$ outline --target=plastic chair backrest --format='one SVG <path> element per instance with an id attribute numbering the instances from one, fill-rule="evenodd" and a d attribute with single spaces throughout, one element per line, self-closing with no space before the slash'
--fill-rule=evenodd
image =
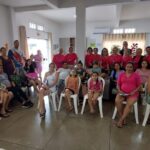
<path id="1" fill-rule="evenodd" d="M 78 82 L 79 80 L 78 88 L 78 92 L 80 89 L 81 83 L 81 79 L 78 75 Z M 66 88 L 67 81 L 69 76 L 67 76 L 65 80 L 65 86 Z"/>
<path id="2" fill-rule="evenodd" d="M 105 80 L 101 77 L 99 77 L 98 80 L 102 82 L 103 90 L 104 93 L 105 84 Z M 89 85 L 91 78 L 88 80 L 88 88 L 89 90 Z"/>

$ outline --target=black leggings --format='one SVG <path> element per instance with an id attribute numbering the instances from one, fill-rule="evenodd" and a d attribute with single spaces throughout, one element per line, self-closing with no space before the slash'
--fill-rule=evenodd
<path id="1" fill-rule="evenodd" d="M 7 88 L 8 90 L 9 91 L 13 93 L 15 99 L 16 99 L 20 102 L 22 103 L 23 101 L 27 101 L 28 99 L 26 95 L 22 90 L 20 87 L 16 86 L 15 87 L 11 87 Z"/>

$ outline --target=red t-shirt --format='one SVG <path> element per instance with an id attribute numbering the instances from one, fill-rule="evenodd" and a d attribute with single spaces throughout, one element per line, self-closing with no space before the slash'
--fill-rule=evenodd
<path id="1" fill-rule="evenodd" d="M 123 56 L 122 59 L 122 64 L 124 68 L 125 68 L 128 62 L 132 62 L 133 60 L 131 56 Z"/>
<path id="2" fill-rule="evenodd" d="M 122 56 L 118 54 L 111 54 L 113 55 L 109 56 L 109 65 L 114 65 L 116 63 L 122 64 Z"/>
<path id="3" fill-rule="evenodd" d="M 55 63 L 57 67 L 57 69 L 58 69 L 62 67 L 63 63 L 65 60 L 65 55 L 61 54 L 56 54 L 55 56 L 54 54 L 53 61 Z"/>
<path id="4" fill-rule="evenodd" d="M 93 54 L 86 54 L 85 59 L 85 64 L 87 68 L 91 67 L 93 63 L 94 59 L 93 61 Z"/>
<path id="5" fill-rule="evenodd" d="M 93 54 L 93 61 L 96 61 L 100 63 L 101 61 L 101 55 L 97 54 Z"/>
<path id="6" fill-rule="evenodd" d="M 109 56 L 102 56 L 101 59 L 102 59 L 102 63 L 101 64 L 103 69 L 108 69 L 109 63 Z"/>
<path id="7" fill-rule="evenodd" d="M 76 53 L 68 53 L 65 57 L 65 61 L 70 65 L 74 65 L 76 60 L 78 59 L 76 58 L 78 58 Z"/>

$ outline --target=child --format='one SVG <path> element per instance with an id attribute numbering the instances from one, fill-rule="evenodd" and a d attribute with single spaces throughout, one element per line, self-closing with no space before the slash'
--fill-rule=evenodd
<path id="1" fill-rule="evenodd" d="M 88 81 L 88 101 L 90 109 L 90 113 L 94 113 L 95 112 L 94 108 L 96 104 L 97 99 L 100 95 L 101 94 L 103 89 L 102 88 L 102 83 L 99 79 L 99 74 L 97 72 L 93 72 L 92 75 L 92 76 Z"/>
<path id="2" fill-rule="evenodd" d="M 73 94 L 78 94 L 79 86 L 79 79 L 77 75 L 77 72 L 74 70 L 72 70 L 68 78 L 67 78 L 65 90 L 65 99 L 68 106 L 67 108 L 70 112 L 73 108 L 70 100 L 70 96 Z"/>

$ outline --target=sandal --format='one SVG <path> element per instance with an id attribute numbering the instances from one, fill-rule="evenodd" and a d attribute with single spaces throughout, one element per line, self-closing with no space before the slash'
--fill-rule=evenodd
<path id="1" fill-rule="evenodd" d="M 1 112 L 0 116 L 4 118 L 9 118 L 7 117 L 11 116 L 6 113 L 2 114 Z"/>
<path id="2" fill-rule="evenodd" d="M 123 123 L 120 121 L 119 122 L 118 121 L 116 125 L 118 128 L 122 128 L 123 127 Z"/>
<path id="3" fill-rule="evenodd" d="M 10 109 L 6 109 L 6 112 L 9 113 L 13 112 L 14 111 Z"/>

